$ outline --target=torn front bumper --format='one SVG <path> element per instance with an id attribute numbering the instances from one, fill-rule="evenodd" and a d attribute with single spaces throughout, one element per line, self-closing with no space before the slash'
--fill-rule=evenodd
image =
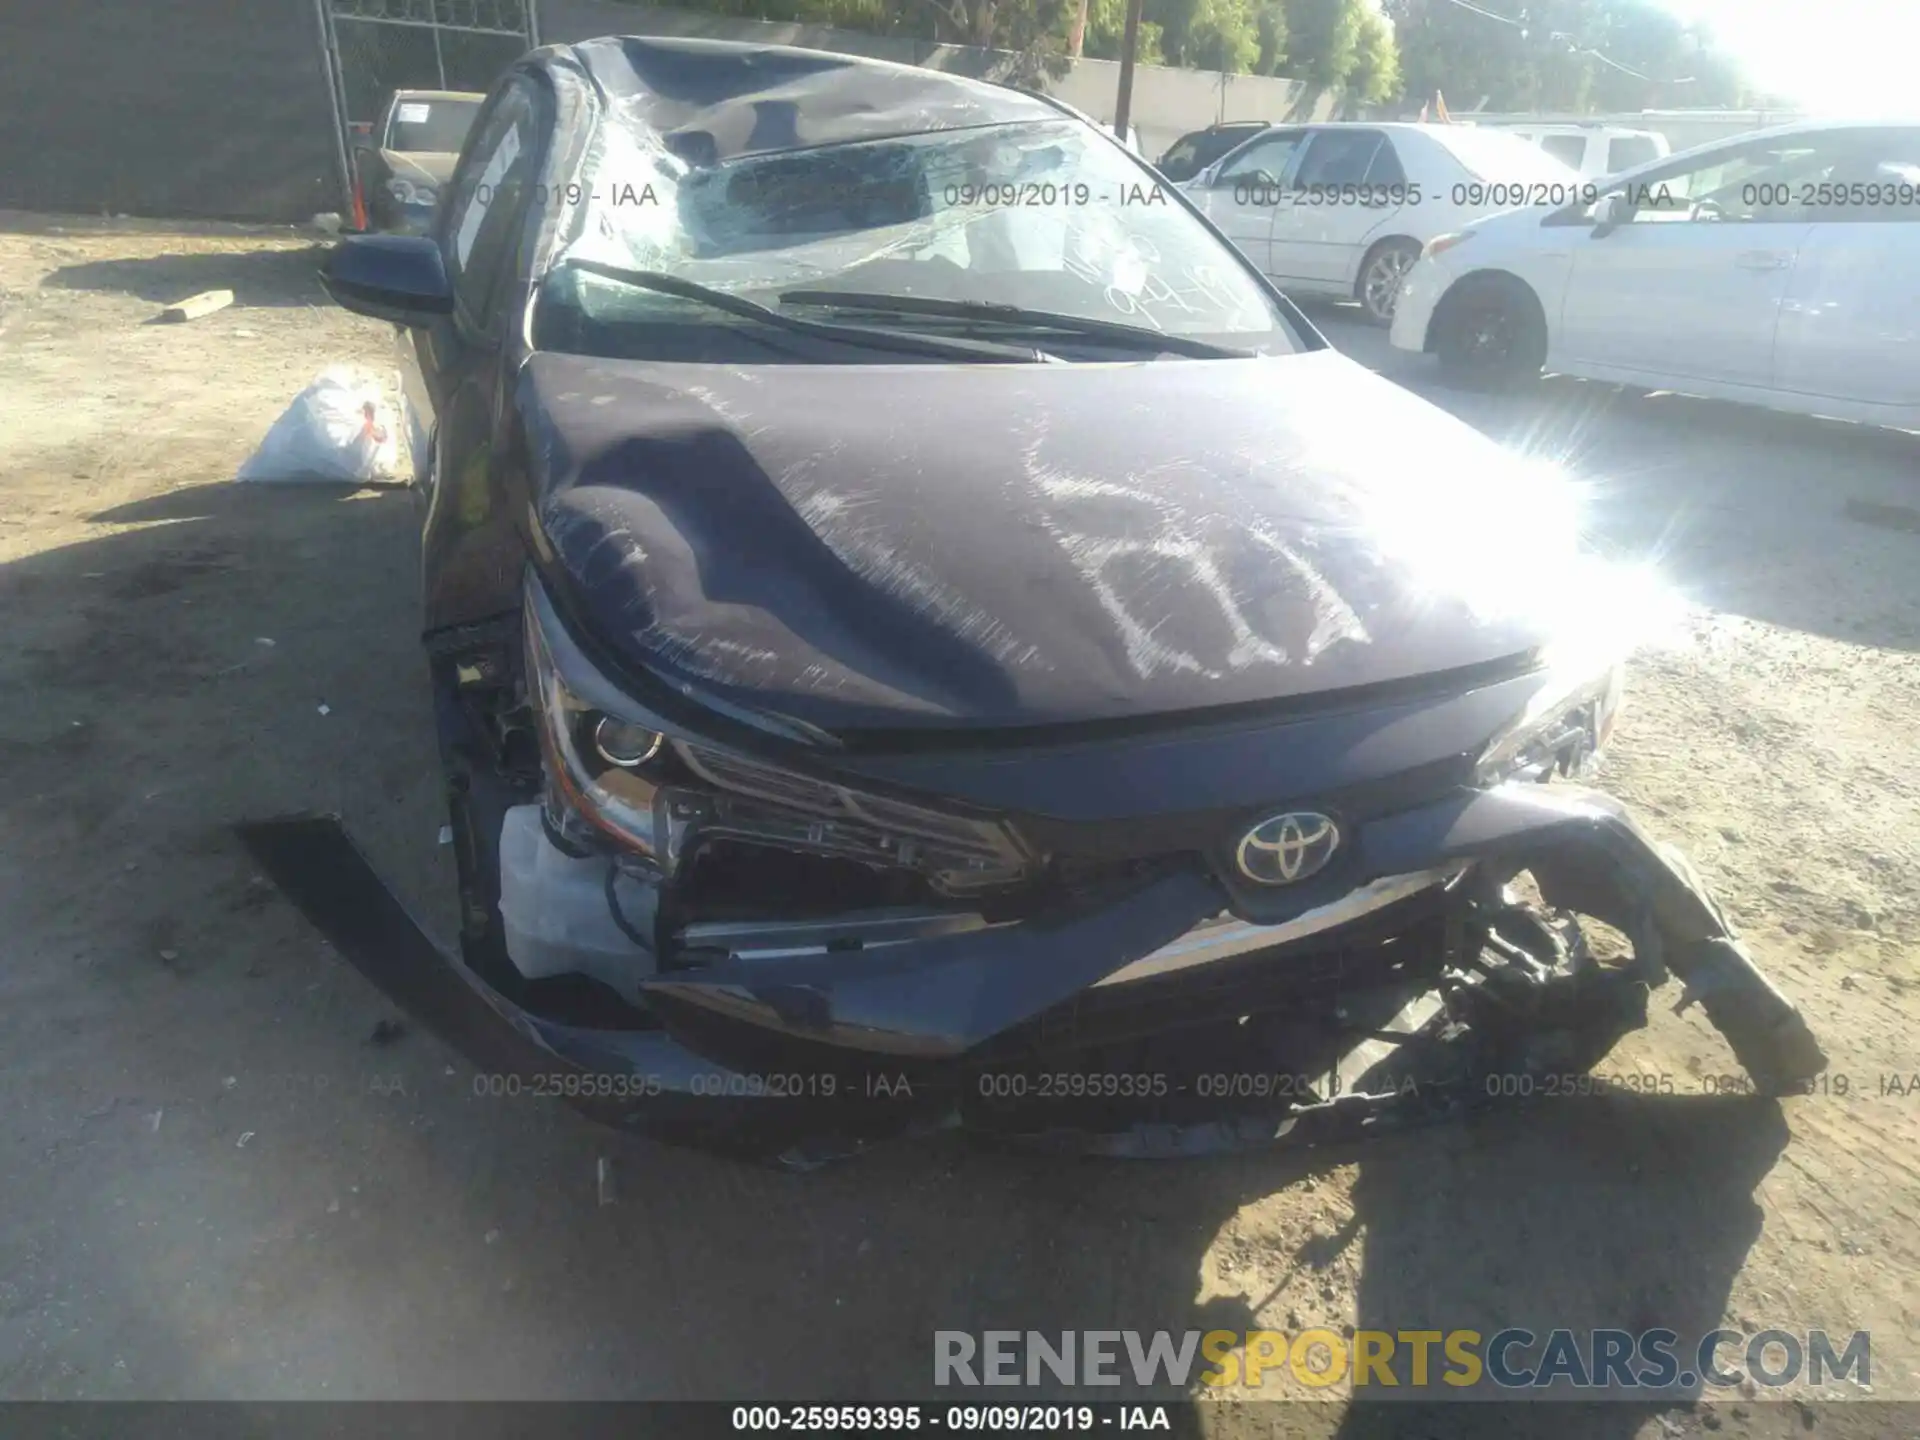
<path id="1" fill-rule="evenodd" d="M 685 1141 L 802 1159 L 846 1152 L 884 1135 L 950 1125 L 1119 1153 L 1189 1153 L 1280 1138 L 1319 1138 L 1457 1110 L 1518 1086 L 1488 1085 L 1486 1077 L 1582 1074 L 1646 1017 L 1647 996 L 1672 974 L 1721 1032 L 1760 1093 L 1791 1093 L 1823 1070 L 1826 1061 L 1799 1011 L 1762 976 L 1684 858 L 1648 838 L 1611 797 L 1569 785 L 1513 784 L 1454 796 L 1359 827 L 1352 890 L 1345 898 L 1268 926 L 1224 916 L 1226 892 L 1202 866 L 1170 871 L 1123 896 L 1069 914 L 857 949 L 731 957 L 701 968 L 662 972 L 640 983 L 652 1028 L 592 1029 L 534 1015 L 454 966 L 519 1039 L 522 1070 L 576 1077 L 549 1089 L 621 1125 Z M 312 860 L 276 853 L 270 825 L 248 835 L 263 863 L 326 929 L 339 930 L 310 899 Z M 1599 919 L 1629 937 L 1632 959 L 1599 962 L 1562 912 Z M 1544 907 L 1518 902 L 1507 885 L 1522 870 L 1532 875 Z"/>

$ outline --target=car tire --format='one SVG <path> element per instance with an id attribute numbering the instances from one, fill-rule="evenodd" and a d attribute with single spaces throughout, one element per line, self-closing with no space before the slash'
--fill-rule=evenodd
<path id="1" fill-rule="evenodd" d="M 1390 325 L 1401 282 L 1420 256 L 1422 246 L 1409 238 L 1391 238 L 1377 243 L 1363 259 L 1355 285 L 1355 296 L 1369 322 L 1381 326 Z"/>
<path id="2" fill-rule="evenodd" d="M 1444 295 L 1433 322 L 1433 347 L 1444 379 L 1471 388 L 1513 388 L 1539 376 L 1548 349 L 1545 316 L 1537 299 L 1528 287 L 1512 277 L 1472 276 L 1458 283 Z"/>

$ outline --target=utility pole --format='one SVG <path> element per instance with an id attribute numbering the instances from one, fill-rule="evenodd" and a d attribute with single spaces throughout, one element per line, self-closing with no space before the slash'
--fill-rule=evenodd
<path id="1" fill-rule="evenodd" d="M 1143 5 L 1143 0 L 1128 0 L 1125 23 L 1116 105 L 1115 131 L 1123 144 L 1128 140 L 1135 64 Z"/>

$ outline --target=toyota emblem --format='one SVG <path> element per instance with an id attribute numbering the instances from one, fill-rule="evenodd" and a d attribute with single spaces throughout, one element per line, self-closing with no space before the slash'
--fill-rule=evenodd
<path id="1" fill-rule="evenodd" d="M 1239 841 L 1235 856 L 1237 868 L 1244 877 L 1255 884 L 1274 886 L 1292 884 L 1318 873 L 1330 862 L 1341 840 L 1337 824 L 1328 816 L 1315 812 L 1286 812 L 1269 817 L 1250 829 Z"/>

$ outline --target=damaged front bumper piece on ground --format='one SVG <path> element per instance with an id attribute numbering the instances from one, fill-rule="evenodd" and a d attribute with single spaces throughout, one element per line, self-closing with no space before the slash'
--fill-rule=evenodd
<path id="1" fill-rule="evenodd" d="M 955 1126 L 1034 1143 L 1133 1156 L 1188 1154 L 1288 1140 L 1323 1141 L 1462 1112 L 1494 1097 L 1532 1092 L 1524 1079 L 1583 1074 L 1647 1017 L 1649 995 L 1672 975 L 1721 1033 L 1761 1094 L 1793 1093 L 1825 1068 L 1825 1058 L 1799 1012 L 1760 973 L 1683 857 L 1651 841 L 1611 797 L 1575 786 L 1517 783 L 1472 790 L 1356 826 L 1351 892 L 1273 925 L 1233 919 L 1224 889 L 1202 863 L 1167 869 L 1127 893 L 1041 920 L 954 926 L 942 934 L 908 923 L 856 949 L 799 925 L 770 941 L 766 926 L 705 933 L 724 958 L 654 974 L 638 983 L 647 1018 L 622 1028 L 559 1021 L 521 1006 L 430 945 L 330 820 L 267 821 L 244 832 L 259 861 L 352 960 L 457 1041 L 484 1067 L 524 1076 L 527 1089 L 571 1099 L 603 1119 L 670 1139 L 804 1163 L 854 1151 L 883 1136 Z M 1581 915 L 1624 933 L 1632 955 L 1601 959 L 1580 932 Z M 498 1033 L 477 1045 L 476 996 L 508 1024 L 517 1054 L 504 1061 Z M 1538 898 L 1521 899 L 1520 872 L 1530 875 Z"/>

